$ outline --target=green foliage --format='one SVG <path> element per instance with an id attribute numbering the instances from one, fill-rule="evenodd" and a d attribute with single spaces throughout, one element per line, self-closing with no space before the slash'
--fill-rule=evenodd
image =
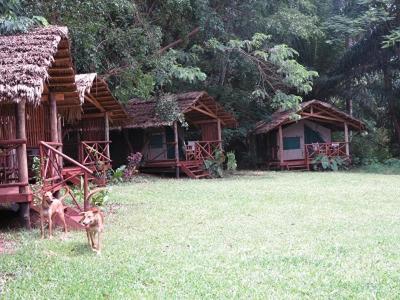
<path id="1" fill-rule="evenodd" d="M 48 24 L 47 20 L 43 17 L 39 16 L 26 16 L 21 4 L 20 0 L 0 0 L 0 35 L 7 35 L 26 32 L 30 28 L 34 26 L 47 26 Z"/>
<path id="2" fill-rule="evenodd" d="M 366 165 L 370 164 L 374 162 L 383 162 L 387 160 L 391 157 L 390 150 L 390 135 L 387 129 L 383 128 L 370 128 L 369 132 L 362 135 L 358 135 L 353 137 L 352 142 L 352 150 L 353 162 L 357 165 Z"/>
<path id="3" fill-rule="evenodd" d="M 111 171 L 111 179 L 110 177 L 111 183 L 116 184 L 122 183 L 124 180 L 124 173 L 126 169 L 126 167 L 124 164 L 116 169 Z"/>
<path id="4" fill-rule="evenodd" d="M 91 201 L 92 205 L 100 207 L 104 207 L 107 202 L 109 198 L 110 190 L 110 188 L 106 188 L 106 189 L 100 191 L 96 193 L 92 196 Z"/>
<path id="5" fill-rule="evenodd" d="M 237 170 L 237 163 L 236 159 L 235 154 L 233 151 L 226 153 L 227 163 L 226 161 L 227 166 L 227 168 L 226 166 L 228 172 L 233 172 Z"/>
<path id="6" fill-rule="evenodd" d="M 324 170 L 338 171 L 338 170 L 343 168 L 347 168 L 348 162 L 342 158 L 340 157 L 328 157 L 327 155 L 321 154 L 320 154 L 313 159 L 312 164 L 314 169 L 317 170 L 321 168 Z"/>
<path id="7" fill-rule="evenodd" d="M 187 127 L 188 126 L 183 114 L 181 112 L 178 106 L 178 101 L 177 103 L 176 95 L 172 94 L 165 94 L 161 96 L 160 96 L 156 103 L 155 110 L 156 116 L 161 120 L 172 124 L 173 122 L 177 120 L 181 122 L 183 127 Z"/>
<path id="8" fill-rule="evenodd" d="M 36 184 L 40 184 L 42 182 L 41 169 L 41 161 L 40 157 L 34 156 L 32 160 L 33 160 L 32 165 L 32 170 L 34 174 L 34 177 Z"/>
<path id="9" fill-rule="evenodd" d="M 295 50 L 284 44 L 269 47 L 268 43 L 271 37 L 265 34 L 259 33 L 255 33 L 251 40 L 231 40 L 224 44 L 215 39 L 209 40 L 207 44 L 208 48 L 215 51 L 219 51 L 230 55 L 231 60 L 240 59 L 244 59 L 255 72 L 259 73 L 260 80 L 256 82 L 253 88 L 252 97 L 259 98 L 269 101 L 276 108 L 296 108 L 303 97 L 297 95 L 287 94 L 285 91 L 295 90 L 302 95 L 308 94 L 312 89 L 312 82 L 314 78 L 318 76 L 318 72 L 308 70 L 294 59 L 299 54 Z M 237 53 L 237 56 L 232 55 Z"/>
<path id="10" fill-rule="evenodd" d="M 226 158 L 224 153 L 220 150 L 216 150 L 215 153 L 215 158 L 213 159 L 209 159 L 204 161 L 204 166 L 207 171 L 209 171 L 210 175 L 215 178 L 220 178 L 224 177 L 224 171 L 223 166 Z"/>
<path id="11" fill-rule="evenodd" d="M 357 170 L 368 173 L 387 174 L 400 175 L 400 160 L 398 159 L 392 158 L 382 162 L 376 161 L 372 161 L 371 160 L 369 164 L 364 165 Z"/>

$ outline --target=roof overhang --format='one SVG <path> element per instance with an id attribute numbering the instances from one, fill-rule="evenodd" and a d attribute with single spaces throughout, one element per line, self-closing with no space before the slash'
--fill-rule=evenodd
<path id="1" fill-rule="evenodd" d="M 273 115 L 271 120 L 268 122 L 263 121 L 258 123 L 254 131 L 255 134 L 264 134 L 276 129 L 281 126 L 285 126 L 299 121 L 300 120 L 308 120 L 324 124 L 328 127 L 337 130 L 344 128 L 344 124 L 346 123 L 349 129 L 355 131 L 360 131 L 365 130 L 365 124 L 360 120 L 338 109 L 332 105 L 318 100 L 312 100 L 301 104 L 301 109 L 298 111 L 288 111 L 278 112 Z"/>

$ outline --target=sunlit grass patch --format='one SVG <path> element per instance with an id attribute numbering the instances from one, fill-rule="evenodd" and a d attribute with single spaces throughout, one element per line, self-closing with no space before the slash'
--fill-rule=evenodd
<path id="1" fill-rule="evenodd" d="M 301 173 L 279 172 L 251 172 L 220 180 L 153 179 L 113 187 L 107 212 L 104 250 L 101 256 L 94 255 L 86 245 L 86 238 L 83 232 L 73 232 L 64 240 L 59 230 L 54 240 L 39 240 L 39 231 L 12 234 L 19 244 L 16 254 L 0 256 L 0 272 L 13 275 L 4 283 L 3 299 L 90 299 L 171 298 L 339 298 L 397 298 L 400 294 L 399 214 L 400 176 L 353 173 Z"/>

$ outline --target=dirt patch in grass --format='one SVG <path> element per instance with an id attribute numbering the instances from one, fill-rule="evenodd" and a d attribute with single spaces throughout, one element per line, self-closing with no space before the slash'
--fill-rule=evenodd
<path id="1" fill-rule="evenodd" d="M 15 274 L 11 273 L 4 273 L 0 272 L 0 295 L 2 294 L 8 281 L 9 281 L 15 278 Z"/>
<path id="2" fill-rule="evenodd" d="M 5 235 L 1 233 L 0 234 L 0 256 L 6 254 L 12 254 L 15 252 L 16 248 L 16 243 L 17 242 L 6 239 Z M 1 277 L 1 272 L 0 275 Z"/>

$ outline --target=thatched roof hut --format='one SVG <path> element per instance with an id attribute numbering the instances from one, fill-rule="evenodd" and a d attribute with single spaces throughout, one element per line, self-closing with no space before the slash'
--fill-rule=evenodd
<path id="1" fill-rule="evenodd" d="M 363 122 L 356 118 L 328 103 L 317 100 L 311 100 L 300 104 L 300 108 L 298 111 L 288 110 L 279 110 L 273 114 L 270 121 L 261 121 L 257 123 L 254 132 L 256 134 L 265 134 L 277 128 L 282 125 L 295 122 L 297 120 L 292 120 L 291 118 L 294 113 L 301 115 L 305 111 L 311 107 L 315 107 L 326 113 L 336 117 L 342 120 L 346 120 L 349 125 L 352 129 L 357 130 L 362 130 L 365 128 L 365 124 Z M 331 126 L 335 125 L 332 119 L 331 122 Z M 341 121 L 336 122 L 342 125 Z M 313 119 L 311 118 L 308 116 L 309 119 Z"/>
<path id="2" fill-rule="evenodd" d="M 63 100 L 59 107 L 59 112 L 63 114 L 66 118 L 76 117 L 80 114 L 79 99 L 75 81 L 75 73 L 73 67 L 70 51 L 70 45 L 67 27 L 51 26 L 41 28 L 36 28 L 26 33 L 8 36 L 0 36 L 0 103 L 18 103 L 25 100 L 27 104 L 38 105 L 43 101 L 47 101 L 50 93 L 64 94 L 58 100 Z"/>
<path id="3" fill-rule="evenodd" d="M 122 105 L 112 94 L 108 87 L 107 83 L 96 74 L 98 73 L 91 73 L 87 74 L 80 74 L 75 76 L 76 83 L 79 95 L 80 100 L 85 114 L 88 113 L 107 112 L 111 121 L 115 124 L 121 124 L 121 122 L 125 121 L 127 117 L 127 113 Z"/>
<path id="4" fill-rule="evenodd" d="M 213 98 L 203 91 L 197 91 L 195 92 L 189 92 L 175 95 L 178 106 L 179 112 L 185 115 L 186 120 L 190 122 L 198 122 L 208 118 L 212 115 L 221 120 L 226 127 L 235 127 L 237 122 L 234 116 L 228 112 Z M 157 114 L 156 107 L 157 99 L 146 101 L 139 99 L 132 99 L 126 106 L 128 113 L 129 119 L 128 123 L 123 127 L 128 128 L 145 128 L 156 127 L 171 126 L 172 122 L 163 121 Z"/>

